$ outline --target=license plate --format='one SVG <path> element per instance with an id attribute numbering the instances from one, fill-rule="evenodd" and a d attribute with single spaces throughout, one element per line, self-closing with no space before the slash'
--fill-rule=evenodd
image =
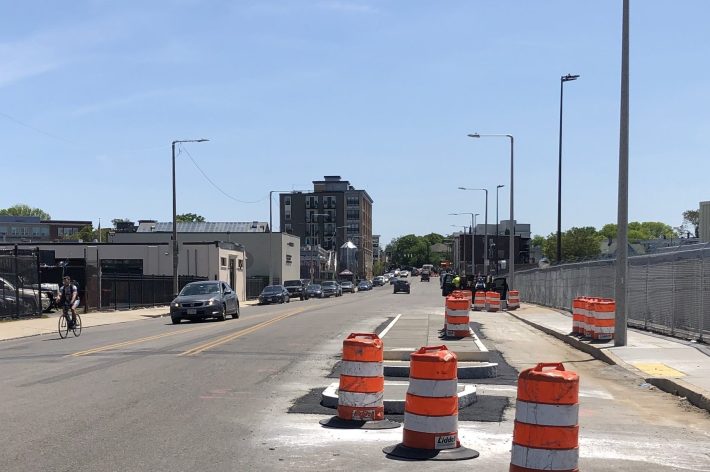
<path id="1" fill-rule="evenodd" d="M 196 309 L 188 309 L 187 312 L 188 315 L 196 315 Z"/>

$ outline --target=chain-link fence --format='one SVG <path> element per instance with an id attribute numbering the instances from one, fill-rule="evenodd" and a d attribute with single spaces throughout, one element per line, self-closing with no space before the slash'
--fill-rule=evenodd
<path id="1" fill-rule="evenodd" d="M 710 246 L 704 248 L 660 254 L 630 257 L 627 304 L 629 325 L 676 336 L 694 339 L 708 339 L 710 332 Z M 615 261 L 609 260 L 562 265 L 541 269 L 516 272 L 516 289 L 520 290 L 521 300 L 571 311 L 572 299 L 578 296 L 614 297 L 615 277 Z"/>
<path id="2" fill-rule="evenodd" d="M 15 248 L 0 249 L 0 318 L 16 318 L 28 316 L 39 315 L 48 308 L 51 300 L 49 293 L 44 293 L 40 288 L 40 278 L 39 249 L 21 249 Z"/>

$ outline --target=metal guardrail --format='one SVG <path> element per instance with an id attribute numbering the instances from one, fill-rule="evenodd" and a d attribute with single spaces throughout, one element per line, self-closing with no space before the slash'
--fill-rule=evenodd
<path id="1" fill-rule="evenodd" d="M 703 340 L 710 339 L 710 247 L 658 254 L 629 257 L 628 300 L 628 325 L 683 338 Z M 516 289 L 520 290 L 521 300 L 570 311 L 573 298 L 580 296 L 614 297 L 615 271 L 615 260 L 598 261 L 558 265 L 547 268 L 516 272 Z"/>

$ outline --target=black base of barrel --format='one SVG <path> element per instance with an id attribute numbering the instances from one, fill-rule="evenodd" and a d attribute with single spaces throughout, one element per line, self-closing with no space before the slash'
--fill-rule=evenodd
<path id="1" fill-rule="evenodd" d="M 404 459 L 415 460 L 450 461 L 466 460 L 477 458 L 480 454 L 479 452 L 462 446 L 454 449 L 448 449 L 434 450 L 413 448 L 405 446 L 401 443 L 396 445 L 383 448 L 383 452 L 388 456 Z"/>
<path id="2" fill-rule="evenodd" d="M 385 429 L 392 429 L 400 427 L 400 423 L 386 419 L 374 421 L 365 421 L 345 420 L 335 416 L 328 419 L 320 420 L 319 423 L 325 427 L 345 429 L 370 429 L 374 430 Z"/>

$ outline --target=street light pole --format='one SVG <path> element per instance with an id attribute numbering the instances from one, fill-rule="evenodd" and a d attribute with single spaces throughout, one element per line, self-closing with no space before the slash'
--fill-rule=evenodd
<path id="1" fill-rule="evenodd" d="M 207 139 L 198 139 L 194 140 L 175 140 L 171 142 L 172 158 L 172 241 L 173 263 L 173 293 L 176 297 L 179 291 L 178 274 L 178 268 L 179 262 L 176 220 L 176 185 L 175 154 L 176 144 L 182 143 L 201 142 L 210 141 Z"/>
<path id="2" fill-rule="evenodd" d="M 467 136 L 474 138 L 489 137 L 504 137 L 510 139 L 510 220 L 511 228 L 509 240 L 509 259 L 510 263 L 508 284 L 510 289 L 514 289 L 514 282 L 515 250 L 514 201 L 514 137 L 510 134 L 484 134 L 474 133 Z"/>
<path id="3" fill-rule="evenodd" d="M 562 242 L 561 229 L 561 202 L 562 180 L 562 138 L 563 116 L 563 86 L 565 82 L 576 80 L 580 76 L 568 74 L 560 77 L 560 110 L 559 133 L 559 139 L 558 178 L 558 200 L 557 237 L 556 254 L 557 264 L 561 263 L 562 258 L 561 253 Z"/>
<path id="4" fill-rule="evenodd" d="M 489 258 L 488 235 L 489 231 L 488 230 L 488 189 L 482 188 L 474 188 L 458 187 L 459 190 L 480 191 L 485 191 L 485 226 L 484 243 L 485 247 L 484 256 L 484 273 L 488 276 L 489 268 Z"/>
<path id="5" fill-rule="evenodd" d="M 471 255 L 472 269 L 472 273 L 475 277 L 475 241 L 474 237 L 475 225 L 475 217 L 480 214 L 469 212 L 462 212 L 458 213 L 450 213 L 449 215 L 455 216 L 466 215 L 471 215 L 471 224 L 472 224 L 470 232 L 472 241 L 471 242 Z"/>
<path id="6" fill-rule="evenodd" d="M 499 235 L 499 218 L 498 209 L 499 189 L 505 186 L 501 184 L 502 185 L 497 185 L 496 190 L 496 235 L 495 240 L 496 250 L 498 250 L 497 239 Z M 499 262 L 498 253 L 496 252 L 496 272 L 498 272 L 500 268 L 499 267 Z"/>
<path id="7" fill-rule="evenodd" d="M 461 259 L 462 261 L 463 259 L 464 269 L 464 276 L 465 274 L 465 243 L 466 225 L 457 225 L 453 224 L 450 226 L 458 228 L 461 227 L 462 229 L 462 233 L 464 240 L 463 249 L 463 253 Z"/>

